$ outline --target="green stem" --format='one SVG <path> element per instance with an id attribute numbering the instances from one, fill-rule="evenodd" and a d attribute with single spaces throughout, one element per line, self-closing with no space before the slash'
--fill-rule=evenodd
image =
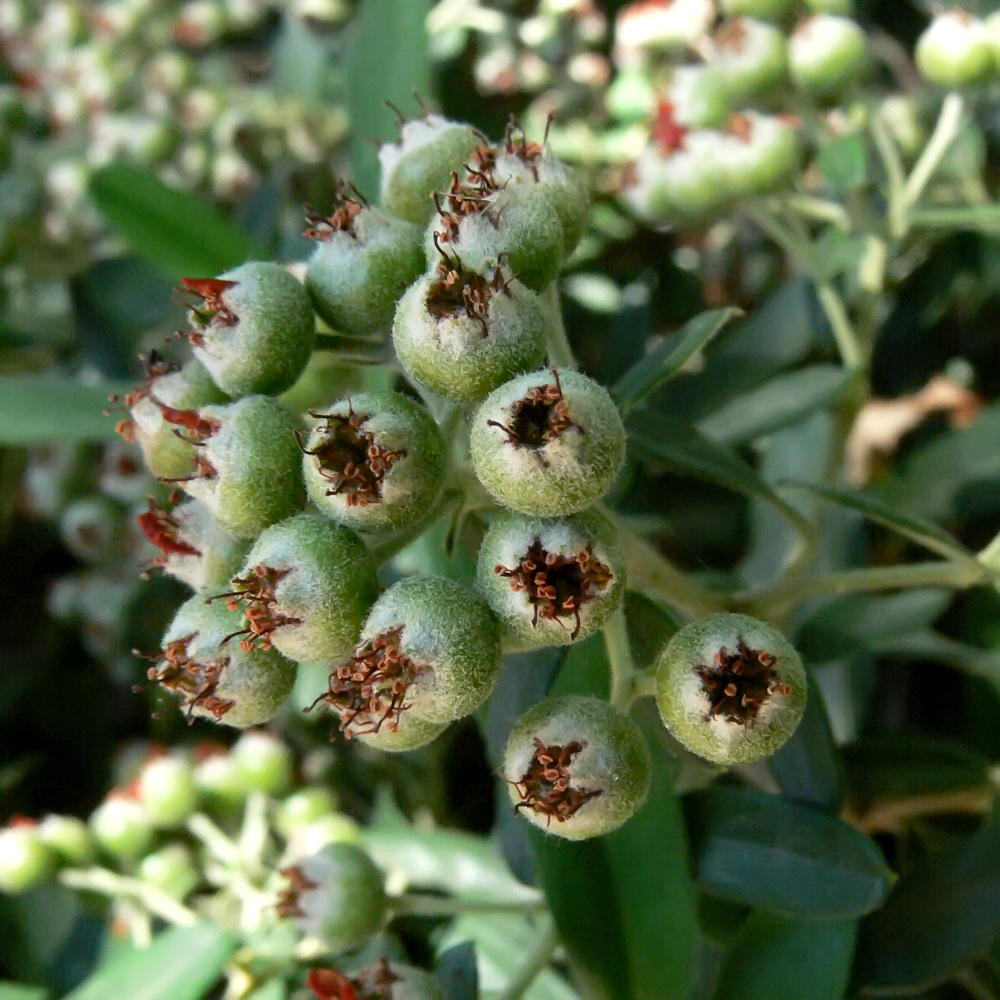
<path id="1" fill-rule="evenodd" d="M 477 900 L 421 894 L 408 894 L 389 900 L 389 909 L 393 916 L 425 916 L 430 917 L 451 916 L 463 913 L 505 913 L 522 915 L 533 912 L 544 912 L 547 907 L 543 897 L 521 901 Z"/>
<path id="2" fill-rule="evenodd" d="M 519 1000 L 535 979 L 549 964 L 558 941 L 558 936 L 554 922 L 550 920 L 548 928 L 538 937 L 534 948 L 523 965 L 499 995 L 497 1000 Z"/>
<path id="3" fill-rule="evenodd" d="M 104 868 L 95 867 L 87 869 L 67 869 L 60 872 L 58 878 L 61 883 L 73 889 L 98 893 L 109 897 L 130 899 L 152 914 L 172 924 L 180 926 L 189 926 L 197 922 L 198 918 L 193 911 L 159 888 L 135 878 L 123 876 Z"/>
<path id="4" fill-rule="evenodd" d="M 997 995 L 983 979 L 970 967 L 958 973 L 955 978 L 974 1000 L 997 1000 Z"/>
<path id="5" fill-rule="evenodd" d="M 634 680 L 636 672 L 628 637 L 624 608 L 619 606 L 602 629 L 611 672 L 610 703 L 624 711 L 628 711 L 634 697 Z"/>
<path id="6" fill-rule="evenodd" d="M 900 215 L 903 189 L 906 183 L 904 163 L 894 139 L 879 116 L 874 114 L 871 121 L 871 133 L 886 174 L 890 230 L 894 233 L 905 230 L 905 222 Z"/>
<path id="7" fill-rule="evenodd" d="M 539 296 L 548 317 L 546 332 L 546 346 L 549 362 L 553 366 L 560 368 L 577 368 L 576 361 L 565 330 L 559 295 L 558 283 L 555 279 Z"/>
<path id="8" fill-rule="evenodd" d="M 341 360 L 347 363 L 366 365 L 382 364 L 386 362 L 390 355 L 384 340 L 364 338 L 331 333 L 317 332 L 315 345 L 316 349 L 334 354 Z"/>
<path id="9" fill-rule="evenodd" d="M 931 137 L 904 185 L 901 195 L 902 210 L 905 214 L 918 203 L 927 185 L 937 170 L 951 145 L 960 133 L 964 106 L 963 100 L 958 93 L 952 92 L 945 97 L 939 117 Z"/>
<path id="10" fill-rule="evenodd" d="M 633 696 L 635 700 L 647 697 L 655 697 L 657 690 L 657 682 L 655 673 L 646 672 L 637 674 L 634 678 L 633 683 Z"/>
<path id="11" fill-rule="evenodd" d="M 797 194 L 790 194 L 783 199 L 784 205 L 807 218 L 830 223 L 845 231 L 849 231 L 852 227 L 850 215 L 843 206 L 836 202 L 820 198 Z"/>
<path id="12" fill-rule="evenodd" d="M 186 825 L 189 832 L 204 845 L 216 861 L 228 866 L 238 866 L 242 858 L 239 846 L 220 829 L 209 817 L 202 813 L 195 813 L 188 820 Z"/>

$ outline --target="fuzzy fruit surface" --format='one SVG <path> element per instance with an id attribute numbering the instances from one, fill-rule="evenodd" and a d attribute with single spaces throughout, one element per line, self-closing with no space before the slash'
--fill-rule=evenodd
<path id="1" fill-rule="evenodd" d="M 530 517 L 512 512 L 495 517 L 481 545 L 477 565 L 477 581 L 483 595 L 507 630 L 523 643 L 533 646 L 565 645 L 588 638 L 598 630 L 620 603 L 625 590 L 625 557 L 617 528 L 603 515 L 594 509 L 563 518 Z"/>
<path id="2" fill-rule="evenodd" d="M 790 75 L 796 88 L 819 97 L 834 97 L 864 76 L 869 68 L 869 55 L 866 35 L 861 27 L 850 18 L 822 14 L 810 18 L 803 22 L 791 36 L 788 49 Z"/>
<path id="3" fill-rule="evenodd" d="M 738 17 L 724 23 L 713 36 L 713 54 L 712 65 L 717 68 L 723 79 L 731 102 L 738 108 L 759 97 L 769 95 L 786 84 L 788 73 L 788 52 L 784 33 L 776 26 L 752 17 Z"/>
<path id="4" fill-rule="evenodd" d="M 90 815 L 88 823 L 93 839 L 104 852 L 118 859 L 132 859 L 144 854 L 152 844 L 154 833 L 151 821 L 145 808 L 136 800 L 119 795 L 112 795 L 99 805 Z"/>
<path id="5" fill-rule="evenodd" d="M 996 65 L 989 29 L 981 20 L 963 11 L 956 10 L 941 14 L 934 19 L 918 40 L 915 51 L 916 65 L 924 79 L 936 85 L 954 88 L 970 86 L 986 82 L 996 74 Z"/>
<path id="6" fill-rule="evenodd" d="M 790 14 L 795 5 L 795 0 L 721 0 L 720 5 L 723 14 L 731 16 L 744 16 L 769 20 L 780 20 Z"/>
<path id="7" fill-rule="evenodd" d="M 321 661 L 341 657 L 350 652 L 367 611 L 378 595 L 379 587 L 372 559 L 359 537 L 348 529 L 316 514 L 302 514 L 266 528 L 249 551 L 242 571 L 234 580 L 226 604 L 243 615 L 245 632 L 241 645 L 272 647 L 296 662 Z"/>
<path id="8" fill-rule="evenodd" d="M 294 776 L 294 757 L 288 745 L 278 738 L 263 732 L 254 731 L 243 734 L 234 745 L 228 758 L 234 765 L 245 788 L 255 790 L 272 797 L 284 794 L 292 784 Z"/>
<path id="9" fill-rule="evenodd" d="M 189 336 L 195 356 L 208 370 L 216 384 L 228 395 L 235 398 L 257 393 L 272 394 L 288 389 L 303 371 L 312 352 L 315 338 L 315 320 L 308 295 L 300 282 L 281 265 L 265 262 L 252 262 L 225 273 L 215 280 L 218 285 L 228 285 L 217 294 L 218 309 Z M 196 279 L 185 283 L 196 292 L 199 283 Z"/>
<path id="10" fill-rule="evenodd" d="M 242 614 L 229 609 L 221 602 L 206 604 L 204 595 L 196 595 L 183 604 L 166 632 L 156 665 L 149 670 L 149 678 L 175 694 L 188 718 L 199 716 L 240 728 L 261 724 L 270 720 L 291 693 L 296 671 L 295 664 L 274 649 L 242 648 L 236 639 L 243 629 Z"/>
<path id="11" fill-rule="evenodd" d="M 306 496 L 301 474 L 301 459 L 295 436 L 296 422 L 289 410 L 277 400 L 264 396 L 250 396 L 225 406 L 208 406 L 196 412 L 215 427 L 199 448 L 200 474 L 181 484 L 187 493 L 205 504 L 213 516 L 227 531 L 240 538 L 254 538 L 267 526 L 291 516 L 301 508 Z"/>
<path id="12" fill-rule="evenodd" d="M 523 513 L 535 515 L 562 515 L 581 511 L 602 497 L 610 488 L 625 462 L 626 435 L 618 410 L 607 391 L 592 379 L 575 371 L 547 369 L 513 379 L 490 394 L 476 413 L 471 430 L 471 454 L 477 478 L 499 503 Z"/>
<path id="13" fill-rule="evenodd" d="M 425 518 L 433 508 L 443 484 L 447 448 L 437 424 L 424 406 L 399 393 L 364 393 L 341 400 L 322 411 L 310 411 L 316 423 L 302 447 L 304 477 L 310 498 L 327 517 L 362 532 L 392 531 L 411 526 Z"/>
<path id="14" fill-rule="evenodd" d="M 503 772 L 511 801 L 520 814 L 545 831 L 574 841 L 609 833 L 623 824 L 641 807 L 648 793 L 651 773 L 649 753 L 644 738 L 633 721 L 610 704 L 594 697 L 568 696 L 545 700 L 530 710 L 516 722 L 505 749 Z"/>
<path id="15" fill-rule="evenodd" d="M 719 764 L 749 763 L 767 757 L 781 747 L 795 731 L 804 711 L 807 698 L 807 680 L 799 655 L 784 636 L 766 623 L 745 615 L 722 613 L 691 623 L 675 634 L 659 657 L 656 672 L 656 700 L 663 721 L 677 739 L 692 752 Z"/>
<path id="16" fill-rule="evenodd" d="M 178 756 L 164 756 L 155 758 L 146 764 L 140 774 L 137 787 L 138 798 L 146 810 L 151 822 L 157 827 L 175 827 L 181 825 L 196 809 L 198 802 L 198 793 L 194 783 L 193 768 L 188 761 Z"/>
<path id="17" fill-rule="evenodd" d="M 345 333 L 364 336 L 387 331 L 391 324 L 396 303 L 405 290 L 421 273 L 424 267 L 420 227 L 372 207 L 362 207 L 347 229 L 324 228 L 322 224 L 309 230 L 318 241 L 306 271 L 306 286 L 318 314 L 334 329 Z"/>
<path id="18" fill-rule="evenodd" d="M 400 300 L 393 324 L 393 341 L 399 362 L 411 379 L 441 396 L 461 402 L 477 402 L 514 376 L 537 368 L 545 361 L 545 336 L 548 320 L 536 294 L 515 278 L 509 268 L 497 266 L 481 274 L 466 269 L 457 254 L 439 259 L 436 268 L 415 282 Z"/>
<path id="19" fill-rule="evenodd" d="M 0 830 L 0 893 L 12 895 L 22 893 L 47 880 L 55 869 L 55 857 L 40 837 L 35 826 L 26 824 L 6 827 Z"/>
<path id="20" fill-rule="evenodd" d="M 407 743 L 407 732 L 422 733 L 426 728 L 412 722 L 440 726 L 471 713 L 491 694 L 499 671 L 501 655 L 499 624 L 487 604 L 478 594 L 458 583 L 441 577 L 412 577 L 401 580 L 388 589 L 372 607 L 351 660 L 332 671 L 325 700 L 340 717 L 341 727 L 347 736 L 378 736 L 383 729 L 398 735 L 400 743 Z"/>
<path id="21" fill-rule="evenodd" d="M 303 932 L 316 936 L 335 952 L 342 952 L 361 944 L 378 931 L 385 917 L 386 899 L 382 874 L 364 850 L 352 844 L 330 842 L 314 855 L 297 861 L 283 873 L 289 878 L 290 886 L 282 895 L 278 912 L 293 919 Z"/>

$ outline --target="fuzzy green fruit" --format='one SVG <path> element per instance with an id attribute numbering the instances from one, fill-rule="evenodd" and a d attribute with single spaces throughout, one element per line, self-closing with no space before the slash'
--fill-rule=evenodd
<path id="1" fill-rule="evenodd" d="M 816 97 L 831 98 L 843 93 L 851 84 L 858 82 L 867 74 L 870 65 L 867 38 L 862 28 L 850 18 L 823 14 L 812 17 L 801 23 L 792 35 L 788 44 L 789 70 L 792 81 L 796 88 Z"/>
<path id="2" fill-rule="evenodd" d="M 918 40 L 915 51 L 915 63 L 924 79 L 933 84 L 951 88 L 959 88 L 983 83 L 995 77 L 996 67 L 990 31 L 983 21 L 961 10 L 954 10 L 937 15 Z"/>
<path id="3" fill-rule="evenodd" d="M 152 843 L 154 835 L 152 822 L 144 806 L 134 799 L 114 794 L 99 805 L 89 817 L 88 822 L 92 837 L 101 850 L 117 859 L 128 860 L 136 858 L 146 852 Z"/>
<path id="4" fill-rule="evenodd" d="M 606 702 L 591 697 L 567 696 L 542 701 L 518 720 L 509 737 L 504 756 L 503 773 L 511 800 L 520 814 L 545 831 L 571 840 L 587 839 L 614 831 L 632 817 L 647 798 L 651 776 L 649 753 L 642 734 L 631 719 Z"/>
<path id="5" fill-rule="evenodd" d="M 15 895 L 24 892 L 48 880 L 55 868 L 55 857 L 43 842 L 34 823 L 24 823 L 0 829 L 0 893 Z"/>
<path id="6" fill-rule="evenodd" d="M 294 758 L 290 747 L 280 739 L 263 732 L 249 732 L 242 735 L 233 746 L 229 756 L 247 787 L 269 796 L 284 795 L 292 783 L 294 776 Z"/>
<path id="7" fill-rule="evenodd" d="M 184 823 L 198 806 L 198 793 L 194 782 L 193 767 L 188 761 L 178 756 L 164 756 L 155 758 L 145 765 L 140 773 L 136 789 L 138 799 L 145 808 L 152 824 L 157 827 L 175 827 Z"/>
<path id="8" fill-rule="evenodd" d="M 743 106 L 748 102 L 779 92 L 786 83 L 788 72 L 788 52 L 784 33 L 775 26 L 750 17 L 740 17 L 724 23 L 714 34 L 711 64 L 722 78 L 730 100 L 734 106 Z"/>
<path id="9" fill-rule="evenodd" d="M 602 497 L 612 486 L 625 461 L 626 434 L 618 410 L 607 391 L 592 379 L 572 370 L 552 368 L 513 378 L 488 396 L 475 415 L 471 432 L 471 453 L 475 472 L 481 483 L 499 503 L 523 513 L 537 515 L 563 515 L 583 510 Z"/>
<path id="10" fill-rule="evenodd" d="M 698 755 L 720 764 L 750 763 L 777 751 L 793 733 L 803 714 L 807 698 L 807 680 L 799 655 L 785 637 L 765 623 L 745 615 L 722 613 L 689 624 L 676 633 L 660 655 L 656 671 L 656 698 L 662 719 L 679 742 Z"/>

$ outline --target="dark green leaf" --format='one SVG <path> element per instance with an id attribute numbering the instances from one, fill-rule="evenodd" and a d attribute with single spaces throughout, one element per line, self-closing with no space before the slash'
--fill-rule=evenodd
<path id="1" fill-rule="evenodd" d="M 778 783 L 785 798 L 831 812 L 838 811 L 842 798 L 843 770 L 837 748 L 834 743 L 823 698 L 812 696 L 807 704 L 803 719 L 791 739 L 770 758 L 771 771 Z"/>
<path id="2" fill-rule="evenodd" d="M 178 1000 L 200 1000 L 219 977 L 237 942 L 232 935 L 209 923 L 200 923 L 190 927 L 172 928 L 159 934 L 147 949 L 130 951 L 98 970 L 65 1000 Z"/>
<path id="3" fill-rule="evenodd" d="M 306 104 L 317 105 L 322 100 L 326 75 L 328 53 L 321 36 L 310 28 L 307 19 L 296 15 L 291 9 L 286 9 L 279 32 L 272 48 L 273 68 L 273 85 L 275 90 L 294 96 Z"/>
<path id="4" fill-rule="evenodd" d="M 827 405 L 837 398 L 854 378 L 841 367 L 836 365 L 817 364 L 791 373 L 781 375 L 756 389 L 736 397 L 722 408 L 698 421 L 698 429 L 709 439 L 734 446 L 749 441 L 782 427 L 800 420 L 811 412 Z"/>
<path id="5" fill-rule="evenodd" d="M 887 893 L 893 877 L 874 842 L 844 822 L 816 810 L 753 790 L 718 787 L 691 797 L 691 811 L 697 878 L 702 888 L 717 895 L 785 915 L 813 918 L 837 919 L 857 917 L 874 909 Z"/>
<path id="6" fill-rule="evenodd" d="M 869 519 L 948 559 L 972 558 L 971 553 L 956 539 L 926 518 L 909 514 L 868 494 L 849 492 L 817 484 L 792 481 L 784 481 L 781 486 L 809 492 L 842 507 L 856 512 Z"/>
<path id="7" fill-rule="evenodd" d="M 440 983 L 445 1000 L 478 1000 L 478 980 L 475 947 L 467 941 L 450 947 L 440 954 L 435 965 L 435 973 Z"/>
<path id="8" fill-rule="evenodd" d="M 708 439 L 681 419 L 644 411 L 641 415 L 634 415 L 627 423 L 630 447 L 643 459 L 664 466 L 668 471 L 715 483 L 750 497 L 766 501 L 781 511 L 798 525 L 803 521 L 801 515 L 775 493 L 752 467 L 727 448 Z"/>
<path id="9" fill-rule="evenodd" d="M 49 993 L 44 987 L 5 982 L 0 982 L 0 1000 L 47 1000 Z"/>
<path id="10" fill-rule="evenodd" d="M 857 928 L 856 922 L 848 920 L 832 921 L 801 921 L 757 911 L 748 920 L 727 959 L 714 1000 L 774 1000 L 793 997 L 797 1000 L 840 1000 L 845 996 L 849 981 Z"/>
<path id="11" fill-rule="evenodd" d="M 900 879 L 882 908 L 861 922 L 855 978 L 865 993 L 879 995 L 909 995 L 949 978 L 975 958 L 984 955 L 1000 931 L 1000 825 L 992 821 L 975 834 L 928 857 Z"/>
<path id="12" fill-rule="evenodd" d="M 102 414 L 108 407 L 108 393 L 124 393 L 133 387 L 129 383 L 102 383 L 98 385 L 85 385 L 67 376 L 56 374 L 0 376 L 0 442 L 10 445 L 29 445 L 55 441 L 65 442 L 106 440 L 115 437 L 115 420 Z"/>
<path id="13" fill-rule="evenodd" d="M 820 151 L 817 160 L 820 170 L 828 184 L 836 191 L 843 192 L 863 185 L 867 179 L 867 153 L 864 141 L 860 134 L 854 133 L 837 139 L 823 147 Z"/>
<path id="14" fill-rule="evenodd" d="M 261 252 L 244 232 L 231 224 L 212 206 L 191 194 L 170 188 L 145 169 L 133 165 L 113 164 L 95 172 L 90 182 L 90 195 L 97 208 L 112 225 L 117 228 L 139 254 L 174 277 L 191 276 L 213 276 L 253 258 L 260 258 Z"/>
<path id="15" fill-rule="evenodd" d="M 620 408 L 625 413 L 678 373 L 691 358 L 705 347 L 735 317 L 742 315 L 741 310 L 734 308 L 723 308 L 702 313 L 691 320 L 680 331 L 634 365 L 616 382 L 611 391 Z"/>
<path id="16" fill-rule="evenodd" d="M 353 127 L 351 149 L 352 179 L 363 194 L 374 200 L 378 192 L 378 164 L 372 140 L 393 140 L 396 136 L 396 115 L 384 102 L 391 101 L 401 109 L 415 108 L 414 90 L 426 101 L 432 100 L 428 44 L 425 26 L 431 0 L 363 0 L 357 22 L 357 35 L 351 48 L 348 72 L 348 108 Z"/>

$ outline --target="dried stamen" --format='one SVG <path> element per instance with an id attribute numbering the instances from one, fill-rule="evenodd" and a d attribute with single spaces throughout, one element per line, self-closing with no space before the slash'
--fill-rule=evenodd
<path id="1" fill-rule="evenodd" d="M 232 580 L 234 591 L 207 599 L 207 603 L 223 598 L 230 611 L 241 610 L 247 623 L 247 627 L 229 635 L 223 640 L 223 644 L 238 636 L 244 636 L 238 645 L 245 652 L 250 652 L 257 643 L 262 650 L 272 649 L 272 633 L 279 627 L 301 623 L 301 619 L 282 614 L 276 592 L 277 584 L 291 571 L 287 569 L 281 570 L 259 563 L 245 577 L 237 577 Z"/>
<path id="2" fill-rule="evenodd" d="M 305 914 L 300 905 L 300 898 L 303 893 L 318 887 L 317 883 L 313 882 L 307 878 L 300 866 L 290 866 L 282 869 L 281 874 L 288 879 L 290 884 L 279 892 L 277 904 L 278 914 L 282 917 L 304 917 Z"/>
<path id="3" fill-rule="evenodd" d="M 502 209 L 493 208 L 494 195 L 501 189 L 490 167 L 469 167 L 464 182 L 456 172 L 452 172 L 448 189 L 443 198 L 435 191 L 434 200 L 440 220 L 438 236 L 442 243 L 458 242 L 460 225 L 463 218 L 476 214 L 482 214 L 496 229 L 499 225 Z"/>
<path id="4" fill-rule="evenodd" d="M 319 1000 L 392 1000 L 393 993 L 392 986 L 400 979 L 391 970 L 388 960 L 383 957 L 376 965 L 363 968 L 353 980 L 338 971 L 330 969 L 310 969 L 307 975 L 306 985 Z"/>
<path id="5" fill-rule="evenodd" d="M 358 235 L 355 228 L 355 221 L 367 204 L 364 199 L 353 185 L 349 186 L 341 182 L 338 186 L 333 208 L 326 216 L 307 204 L 305 216 L 308 226 L 302 235 L 318 241 L 328 241 L 336 232 L 343 232 L 356 239 Z"/>
<path id="6" fill-rule="evenodd" d="M 148 511 L 136 515 L 141 532 L 151 544 L 161 549 L 162 555 L 153 558 L 153 565 L 161 567 L 165 566 L 171 555 L 189 555 L 197 557 L 201 555 L 201 551 L 180 537 L 180 526 L 171 511 L 159 505 L 151 496 L 148 500 Z"/>
<path id="7" fill-rule="evenodd" d="M 562 625 L 565 618 L 572 618 L 575 624 L 571 634 L 571 641 L 578 637 L 581 626 L 580 608 L 607 588 L 615 577 L 609 568 L 594 556 L 591 544 L 570 556 L 545 551 L 540 538 L 536 538 L 517 566 L 510 568 L 500 565 L 495 566 L 494 572 L 509 579 L 511 588 L 516 592 L 524 591 L 533 609 L 533 627 L 539 619 L 557 622 Z"/>
<path id="8" fill-rule="evenodd" d="M 677 122 L 673 103 L 661 99 L 657 106 L 657 114 L 652 126 L 652 137 L 660 152 L 661 156 L 666 157 L 683 148 L 688 130 Z"/>
<path id="9" fill-rule="evenodd" d="M 238 323 L 238 317 L 223 299 L 225 292 L 237 285 L 236 281 L 212 278 L 181 278 L 182 290 L 194 294 L 202 299 L 202 305 L 191 309 L 190 318 L 200 328 L 189 331 L 181 331 L 180 336 L 184 337 L 194 346 L 204 346 L 204 339 L 201 328 L 210 325 L 217 327 L 232 327 Z"/>
<path id="10" fill-rule="evenodd" d="M 764 650 L 752 650 L 740 639 L 735 653 L 729 653 L 725 646 L 715 654 L 713 666 L 696 666 L 695 671 L 711 704 L 706 720 L 721 717 L 727 721 L 746 726 L 753 721 L 770 696 L 776 693 L 787 696 L 792 693 L 791 685 L 778 679 L 773 669 L 778 658 Z"/>
<path id="11" fill-rule="evenodd" d="M 187 650 L 198 633 L 193 633 L 183 638 L 169 643 L 157 654 L 158 665 L 149 669 L 147 673 L 149 680 L 161 684 L 177 696 L 189 722 L 193 721 L 194 710 L 199 707 L 210 713 L 219 721 L 233 706 L 235 702 L 215 695 L 223 673 L 230 660 L 226 657 L 204 663 L 191 658 Z"/>
<path id="12" fill-rule="evenodd" d="M 556 440 L 563 434 L 573 427 L 580 435 L 584 433 L 583 427 L 571 418 L 568 405 L 564 396 L 557 369 L 552 368 L 555 384 L 547 384 L 530 389 L 523 398 L 512 403 L 510 424 L 506 425 L 494 420 L 487 421 L 488 425 L 497 427 L 505 432 L 509 443 L 515 446 L 539 449 Z M 543 457 L 543 464 L 547 464 Z"/>
<path id="13" fill-rule="evenodd" d="M 139 357 L 144 369 L 144 382 L 123 396 L 116 394 L 110 394 L 108 400 L 112 404 L 122 405 L 131 411 L 143 398 L 152 398 L 155 381 L 164 376 L 175 373 L 181 369 L 179 364 L 165 360 L 153 349 L 148 355 L 140 354 Z M 116 424 L 115 431 L 130 442 L 135 442 L 135 425 L 131 417 L 125 417 Z M 106 415 L 110 415 L 110 411 L 106 411 Z"/>
<path id="14" fill-rule="evenodd" d="M 572 817 L 585 802 L 602 794 L 602 789 L 581 789 L 573 786 L 570 768 L 574 759 L 586 746 L 586 741 L 572 741 L 563 746 L 547 745 L 536 736 L 533 740 L 535 751 L 526 771 L 519 781 L 512 783 L 522 800 L 515 806 L 515 811 L 525 808 L 545 816 L 548 824 L 554 818 L 560 823 Z"/>
<path id="15" fill-rule="evenodd" d="M 434 243 L 442 258 L 437 265 L 427 294 L 426 303 L 429 312 L 438 320 L 464 315 L 480 324 L 484 338 L 489 333 L 488 316 L 491 299 L 498 292 L 509 295 L 509 285 L 514 276 L 505 281 L 502 272 L 503 260 L 498 260 L 492 279 L 463 267 L 460 259 L 442 248 L 439 234 L 435 232 L 433 236 Z"/>
<path id="16" fill-rule="evenodd" d="M 315 457 L 318 472 L 332 484 L 327 491 L 328 496 L 344 494 L 349 507 L 381 502 L 385 476 L 394 464 L 407 453 L 404 449 L 392 450 L 376 440 L 374 433 L 363 429 L 370 415 L 356 413 L 351 406 L 347 416 L 309 411 L 312 418 L 326 421 L 326 427 L 322 429 L 323 436 L 313 449 L 302 447 L 301 439 L 297 437 L 304 453 Z"/>

